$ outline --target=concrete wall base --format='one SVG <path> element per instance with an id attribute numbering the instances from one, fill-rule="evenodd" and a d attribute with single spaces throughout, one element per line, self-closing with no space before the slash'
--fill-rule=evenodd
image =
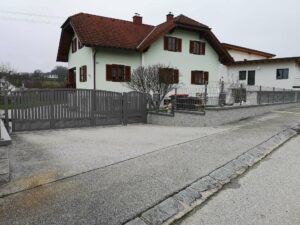
<path id="1" fill-rule="evenodd" d="M 269 112 L 276 110 L 287 108 L 300 105 L 297 103 L 287 103 L 285 104 L 277 104 L 255 105 L 240 106 L 222 107 L 217 107 L 207 108 L 205 113 L 201 112 L 179 111 L 175 111 L 174 114 L 166 114 L 153 112 L 149 112 L 147 120 L 149 124 L 152 124 L 168 126 L 176 126 L 195 127 L 216 126 L 225 124 L 241 120 L 246 118 L 253 117 Z"/>

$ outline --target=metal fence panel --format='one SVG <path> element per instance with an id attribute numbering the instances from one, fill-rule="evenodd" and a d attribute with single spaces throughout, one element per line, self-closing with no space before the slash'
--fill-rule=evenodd
<path id="1" fill-rule="evenodd" d="M 66 128 L 86 126 L 124 124 L 136 122 L 145 122 L 146 114 L 146 107 L 145 94 L 136 92 L 124 93 L 113 92 L 97 90 L 61 89 L 55 90 L 35 90 L 17 91 L 11 93 L 12 103 L 12 131 L 36 130 L 49 129 Z M 123 99 L 127 99 L 125 103 Z"/>

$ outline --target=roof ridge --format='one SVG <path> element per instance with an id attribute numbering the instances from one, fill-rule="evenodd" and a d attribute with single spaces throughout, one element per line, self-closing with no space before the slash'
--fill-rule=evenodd
<path id="1" fill-rule="evenodd" d="M 100 18 L 108 19 L 124 22 L 134 24 L 133 21 L 131 21 L 123 19 L 114 18 L 110 17 L 97 15 L 89 13 L 85 13 L 82 12 L 75 14 L 70 17 L 70 18 L 73 17 L 77 16 L 82 15 L 92 16 Z M 147 24 L 141 23 L 143 24 L 139 24 L 140 27 L 142 25 L 143 26 L 156 27 L 153 25 Z"/>

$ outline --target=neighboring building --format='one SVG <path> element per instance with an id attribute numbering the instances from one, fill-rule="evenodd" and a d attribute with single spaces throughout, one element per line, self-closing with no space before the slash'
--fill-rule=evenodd
<path id="1" fill-rule="evenodd" d="M 212 82 L 219 81 L 220 73 L 219 68 L 221 64 L 227 65 L 233 63 L 233 59 L 216 37 L 208 26 L 202 24 L 183 15 L 175 17 L 171 14 L 168 14 L 165 22 L 157 26 L 143 24 L 142 17 L 137 14 L 133 17 L 133 22 L 80 13 L 68 18 L 66 22 L 62 25 L 62 32 L 58 52 L 57 61 L 68 62 L 69 66 L 69 87 L 87 89 L 99 89 L 113 91 L 128 91 L 123 82 L 130 80 L 131 72 L 140 65 L 144 66 L 156 64 L 161 64 L 175 68 L 175 70 L 169 72 L 175 77 L 175 81 L 186 87 L 195 87 L 198 85 L 202 85 L 206 82 Z"/>
<path id="2" fill-rule="evenodd" d="M 223 45 L 228 51 L 231 55 L 234 58 L 235 62 L 223 69 L 223 73 L 228 75 L 223 76 L 224 81 L 231 82 L 237 82 L 249 85 L 258 85 L 270 87 L 286 88 L 288 89 L 295 88 L 300 88 L 300 57 L 274 58 L 276 56 L 273 54 L 251 49 L 233 45 L 223 43 Z"/>
<path id="3" fill-rule="evenodd" d="M 56 74 L 45 74 L 44 77 L 48 79 L 58 79 L 58 75 Z"/>

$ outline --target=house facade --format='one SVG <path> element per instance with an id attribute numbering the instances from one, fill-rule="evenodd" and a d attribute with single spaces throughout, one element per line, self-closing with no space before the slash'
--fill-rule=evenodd
<path id="1" fill-rule="evenodd" d="M 69 18 L 62 27 L 62 31 L 57 60 L 59 61 L 68 62 L 69 72 L 68 82 L 70 87 L 82 89 L 97 89 L 122 92 L 129 91 L 125 83 L 130 80 L 130 77 L 133 70 L 140 66 L 145 66 L 159 64 L 175 69 L 170 74 L 175 77 L 174 81 L 184 87 L 192 88 L 198 85 L 203 85 L 207 82 L 215 82 L 219 80 L 219 68 L 221 64 L 226 65 L 233 62 L 232 58 L 223 46 L 211 31 L 209 27 L 182 15 L 175 17 L 171 14 L 168 14 L 165 22 L 157 26 L 147 25 L 143 24 L 141 16 L 135 15 L 132 22 L 80 13 Z"/>
<path id="2" fill-rule="evenodd" d="M 242 84 L 251 85 L 259 85 L 269 87 L 292 89 L 300 89 L 300 57 L 273 58 L 276 56 L 273 54 L 269 53 L 247 48 L 242 47 L 234 45 L 223 43 L 223 45 L 234 59 L 235 62 L 232 64 L 223 68 L 224 75 L 224 81 L 231 83 L 235 83 L 238 82 Z"/>
<path id="3" fill-rule="evenodd" d="M 122 92 L 130 91 L 125 83 L 130 80 L 132 72 L 138 67 L 158 64 L 173 68 L 169 72 L 175 82 L 187 90 L 194 90 L 206 83 L 210 84 L 217 83 L 221 80 L 232 83 L 241 83 L 249 85 L 258 85 L 283 88 L 300 88 L 300 57 L 282 58 L 275 58 L 274 54 L 220 42 L 212 32 L 209 27 L 183 15 L 175 17 L 170 13 L 166 16 L 166 21 L 156 26 L 144 24 L 141 16 L 136 14 L 132 21 L 128 21 L 81 13 L 68 18 L 62 26 L 62 32 L 58 52 L 57 61 L 68 62 L 69 71 L 68 84 L 69 88 L 104 90 Z"/>

